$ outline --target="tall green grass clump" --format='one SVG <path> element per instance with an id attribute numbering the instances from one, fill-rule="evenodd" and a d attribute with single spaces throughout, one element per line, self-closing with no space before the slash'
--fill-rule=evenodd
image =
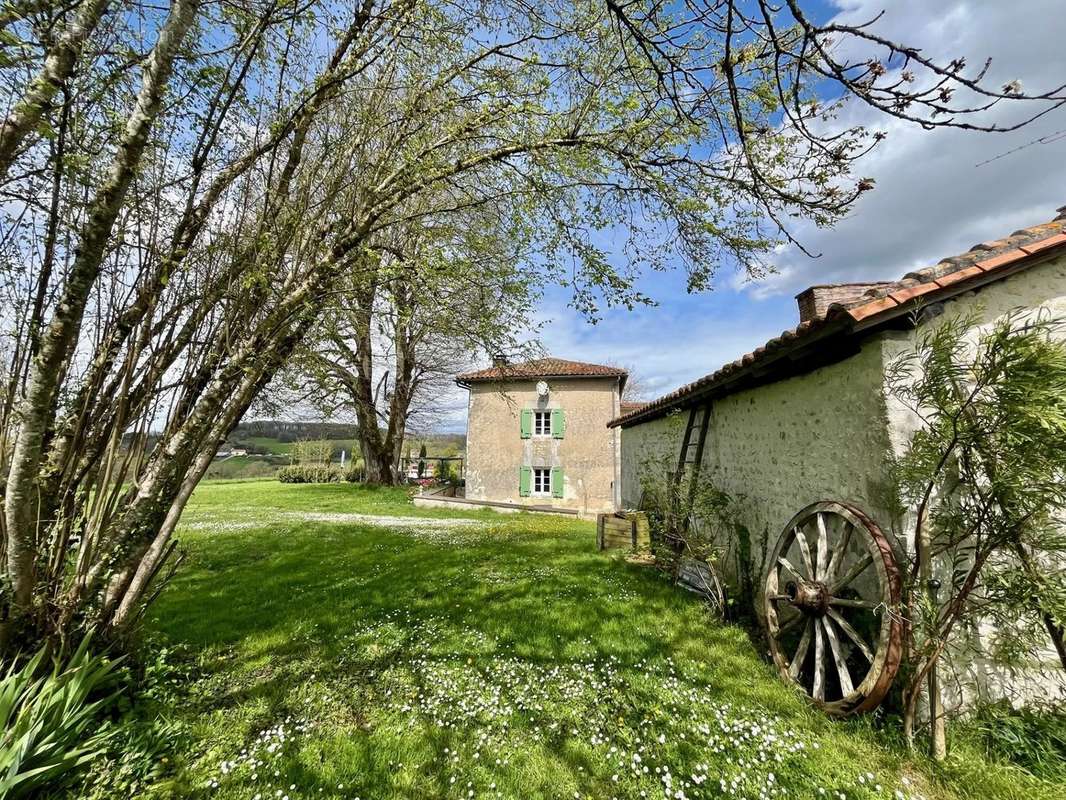
<path id="1" fill-rule="evenodd" d="M 3 732 L 0 741 L 0 799 L 31 797 L 41 791 L 58 787 L 75 777 L 78 771 L 103 752 L 112 731 L 100 725 L 100 717 L 116 693 L 99 696 L 113 681 L 117 662 L 89 653 L 89 637 L 86 637 L 66 662 L 57 661 L 50 672 L 40 674 L 47 650 L 43 649 L 21 665 L 13 662 L 0 680 L 0 722 Z"/>
<path id="2" fill-rule="evenodd" d="M 1066 785 L 1066 710 L 1049 706 L 1014 709 L 1004 702 L 982 708 L 970 725 L 979 735 L 985 752 L 990 757 L 1017 765 L 1037 777 Z"/>

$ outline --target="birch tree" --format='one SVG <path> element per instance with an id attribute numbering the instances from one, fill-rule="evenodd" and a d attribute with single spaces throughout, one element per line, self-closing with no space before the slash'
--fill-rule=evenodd
<path id="1" fill-rule="evenodd" d="M 84 626 L 118 637 L 133 625 L 180 559 L 172 535 L 186 503 L 218 446 L 317 324 L 335 295 L 389 287 L 430 285 L 434 261 L 387 256 L 381 246 L 413 227 L 448 228 L 478 209 L 507 208 L 521 222 L 541 278 L 569 288 L 574 306 L 594 320 L 603 305 L 651 302 L 634 287 L 639 271 L 679 265 L 697 290 L 722 266 L 759 270 L 762 254 L 788 233 L 777 221 L 799 216 L 830 225 L 870 183 L 850 173 L 855 159 L 877 140 L 860 129 L 833 129 L 834 104 L 819 99 L 827 93 L 890 105 L 894 96 L 919 123 L 932 126 L 977 118 L 987 104 L 956 107 L 925 93 L 952 89 L 1046 110 L 1063 101 L 1053 90 L 1036 96 L 988 88 L 960 62 L 941 66 L 863 29 L 818 28 L 789 3 L 792 25 L 740 13 L 736 4 L 690 5 L 675 29 L 661 6 L 559 0 L 438 3 L 434 0 L 238 0 L 225 4 L 174 0 L 163 7 L 80 4 L 61 18 L 21 17 L 7 28 L 28 41 L 54 31 L 0 70 L 10 110 L 2 134 L 11 141 L 0 244 L 5 391 L 0 406 L 0 472 L 3 476 L 1 646 L 12 649 L 46 637 L 62 648 Z M 852 38 L 887 49 L 888 56 L 857 68 L 834 60 L 826 39 Z M 471 267 L 456 259 L 447 277 L 461 286 Z M 894 59 L 910 61 L 914 81 L 894 75 Z M 627 259 L 619 265 L 601 244 L 609 235 Z"/>

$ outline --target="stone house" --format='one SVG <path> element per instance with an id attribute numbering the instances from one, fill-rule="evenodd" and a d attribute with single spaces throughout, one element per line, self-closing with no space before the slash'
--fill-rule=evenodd
<path id="1" fill-rule="evenodd" d="M 522 363 L 501 365 L 457 376 L 456 382 L 469 391 L 465 498 L 469 500 L 573 510 L 588 515 L 616 509 L 618 503 L 620 458 L 620 431 L 607 428 L 607 423 L 622 412 L 621 395 L 628 374 L 620 368 L 552 358 L 546 358 Z"/>
<path id="2" fill-rule="evenodd" d="M 1066 207 L 1055 220 L 976 245 L 967 252 L 910 272 L 899 281 L 810 287 L 797 296 L 800 323 L 732 363 L 610 422 L 611 429 L 623 430 L 621 507 L 638 508 L 642 501 L 642 485 L 652 464 L 692 465 L 716 486 L 736 498 L 737 530 L 712 543 L 721 555 L 720 567 L 734 590 L 755 598 L 754 607 L 766 623 L 766 593 L 775 543 L 784 539 L 798 512 L 821 500 L 847 503 L 881 527 L 895 553 L 913 552 L 914 520 L 898 519 L 892 510 L 888 454 L 902 454 L 919 421 L 889 394 L 885 370 L 913 341 L 916 310 L 925 315 L 978 313 L 978 329 L 1017 309 L 1066 316 Z M 1022 676 L 1009 676 L 989 658 L 979 657 L 959 666 L 958 684 L 992 695 L 1043 695 L 1064 692 L 1061 670 L 1049 644 L 1047 660 Z M 814 559 L 804 545 L 802 557 Z"/>

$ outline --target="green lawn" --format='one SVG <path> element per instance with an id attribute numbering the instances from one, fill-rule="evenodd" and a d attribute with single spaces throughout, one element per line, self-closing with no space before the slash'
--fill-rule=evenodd
<path id="1" fill-rule="evenodd" d="M 301 486 L 264 482 L 206 483 L 196 492 L 182 523 L 182 540 L 190 555 L 151 613 L 146 626 L 154 636 L 186 648 L 192 674 L 163 712 L 188 732 L 149 796 L 241 798 L 666 798 L 818 798 L 1062 798 L 1059 788 L 1003 766 L 985 765 L 964 750 L 941 771 L 907 761 L 891 736 L 876 730 L 871 720 L 832 723 L 777 678 L 742 629 L 714 623 L 698 600 L 670 586 L 658 573 L 595 552 L 593 525 L 561 517 L 433 512 L 415 509 L 402 492 L 349 485 Z"/>

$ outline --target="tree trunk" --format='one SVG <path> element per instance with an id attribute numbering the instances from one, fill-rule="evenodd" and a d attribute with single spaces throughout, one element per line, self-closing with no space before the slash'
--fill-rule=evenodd
<path id="1" fill-rule="evenodd" d="M 354 379 L 348 387 L 352 393 L 359 427 L 360 450 L 364 461 L 367 483 L 386 485 L 394 485 L 398 482 L 391 445 L 381 431 L 374 385 L 372 323 L 378 288 L 376 275 L 366 277 L 366 283 L 357 287 L 353 293 L 354 307 L 347 316 L 351 325 L 351 337 L 354 341 L 355 369 Z M 346 342 L 340 341 L 343 334 L 339 332 L 335 339 L 343 351 L 351 351 Z"/>
<path id="2" fill-rule="evenodd" d="M 107 0 L 83 0 L 70 22 L 59 36 L 54 46 L 48 53 L 40 71 L 30 83 L 23 95 L 0 125 L 0 183 L 4 180 L 16 157 L 19 146 L 31 131 L 36 128 L 55 94 L 71 75 L 83 47 L 104 14 L 108 5 Z"/>
<path id="3" fill-rule="evenodd" d="M 108 174 L 92 203 L 77 254 L 53 318 L 42 339 L 20 408 L 21 425 L 15 445 L 5 500 L 5 512 L 8 536 L 7 571 L 11 583 L 14 617 L 30 613 L 36 576 L 37 537 L 40 521 L 34 516 L 37 505 L 37 475 L 41 462 L 46 434 L 52 424 L 58 387 L 77 342 L 88 297 L 97 277 L 111 233 L 128 188 L 143 155 L 149 131 L 161 107 L 162 99 L 178 50 L 195 17 L 198 0 L 175 0 L 147 63 L 142 84 Z"/>

